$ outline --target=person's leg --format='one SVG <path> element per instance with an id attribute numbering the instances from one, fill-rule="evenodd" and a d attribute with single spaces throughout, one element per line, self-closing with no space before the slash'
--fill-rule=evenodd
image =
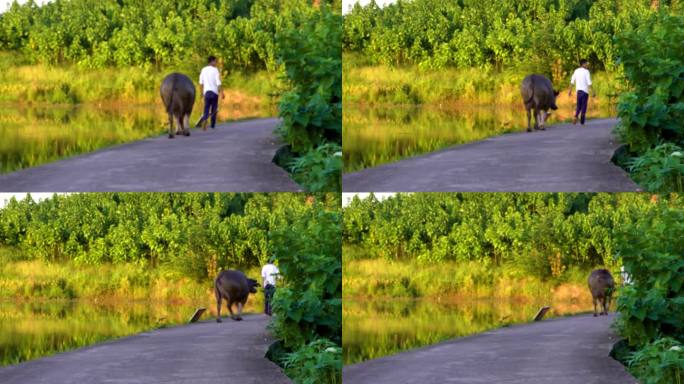
<path id="1" fill-rule="evenodd" d="M 589 94 L 583 92 L 583 100 L 581 112 L 581 124 L 584 125 L 585 121 L 586 113 L 588 104 Z"/>
<path id="2" fill-rule="evenodd" d="M 215 94 L 214 94 L 210 102 L 211 104 L 211 128 L 214 129 L 216 124 L 217 117 L 217 113 L 219 96 Z"/>
<path id="3" fill-rule="evenodd" d="M 206 91 L 204 95 L 204 107 L 203 114 L 198 121 L 195 126 L 195 128 L 199 127 L 205 120 L 207 120 L 210 115 L 210 110 L 209 110 L 211 105 L 210 101 L 211 97 L 214 93 L 210 91 Z"/>
<path id="4" fill-rule="evenodd" d="M 581 96 L 583 92 L 581 91 L 577 91 L 576 94 L 576 109 L 573 120 L 573 124 L 575 124 L 577 123 L 577 119 L 580 113 L 581 109 Z"/>

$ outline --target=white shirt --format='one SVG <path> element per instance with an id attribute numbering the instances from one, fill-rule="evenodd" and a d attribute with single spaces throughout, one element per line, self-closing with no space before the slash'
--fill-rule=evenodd
<path id="1" fill-rule="evenodd" d="M 262 269 L 261 275 L 264 282 L 264 287 L 268 284 L 275 286 L 276 284 L 276 275 L 280 273 L 279 272 L 278 268 L 274 265 L 269 263 L 269 264 L 264 265 Z"/>
<path id="2" fill-rule="evenodd" d="M 576 91 L 583 91 L 588 94 L 589 92 L 589 86 L 592 84 L 590 76 L 590 72 L 586 68 L 580 67 L 575 70 L 573 74 L 571 80 L 571 84 L 576 84 Z"/>
<path id="3" fill-rule="evenodd" d="M 203 90 L 205 95 L 207 91 L 211 91 L 218 95 L 218 88 L 221 84 L 219 72 L 217 68 L 210 65 L 204 67 L 201 71 L 199 78 L 199 84 L 203 85 Z"/>

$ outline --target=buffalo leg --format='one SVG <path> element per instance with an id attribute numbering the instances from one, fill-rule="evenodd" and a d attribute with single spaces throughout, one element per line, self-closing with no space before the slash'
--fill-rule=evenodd
<path id="1" fill-rule="evenodd" d="M 597 314 L 597 299 L 595 298 L 593 298 L 594 312 L 593 316 L 595 317 L 599 316 Z"/>
<path id="2" fill-rule="evenodd" d="M 608 301 L 607 297 L 604 297 L 602 300 L 603 313 L 604 315 L 608 315 L 608 308 L 607 310 L 608 305 Z"/>
<path id="3" fill-rule="evenodd" d="M 176 130 L 176 134 L 178 135 L 182 134 L 183 122 L 183 117 L 181 114 L 176 120 L 176 125 L 177 123 Z"/>
<path id="4" fill-rule="evenodd" d="M 531 126 L 531 109 L 529 108 L 527 108 L 527 132 L 531 132 L 532 131 Z"/>
<path id="5" fill-rule="evenodd" d="M 535 124 L 534 129 L 537 130 L 539 129 L 539 110 L 536 106 L 534 109 Z"/>
<path id="6" fill-rule="evenodd" d="M 220 293 L 218 289 L 216 287 L 215 290 L 215 294 L 217 302 L 217 313 L 216 322 L 220 323 L 221 321 L 220 317 L 221 311 L 222 298 Z"/>
<path id="7" fill-rule="evenodd" d="M 183 123 L 183 134 L 186 136 L 190 136 L 189 125 L 189 114 L 185 114 L 184 116 Z"/>
<path id="8" fill-rule="evenodd" d="M 242 302 L 238 302 L 237 304 L 238 308 L 238 315 L 236 319 L 237 321 L 241 321 L 242 320 L 242 316 L 241 315 L 243 307 L 243 303 Z"/>
<path id="9" fill-rule="evenodd" d="M 169 135 L 168 137 L 172 139 L 173 137 L 174 139 L 174 123 L 173 114 L 171 113 L 169 113 Z"/>
<path id="10" fill-rule="evenodd" d="M 228 301 L 228 307 L 230 314 L 231 319 L 235 320 L 235 316 L 233 311 L 232 308 L 233 303 L 232 301 Z"/>
<path id="11" fill-rule="evenodd" d="M 540 110 L 541 122 L 540 129 L 543 130 L 545 130 L 545 124 L 547 116 L 547 115 L 546 111 L 542 110 L 541 112 Z"/>

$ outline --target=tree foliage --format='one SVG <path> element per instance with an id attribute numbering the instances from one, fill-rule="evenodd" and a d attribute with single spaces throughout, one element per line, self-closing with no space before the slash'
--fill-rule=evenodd
<path id="1" fill-rule="evenodd" d="M 340 197 L 333 195 L 312 195 L 321 202 L 312 205 L 307 202 L 307 196 L 302 194 L 178 193 L 86 193 L 54 197 L 37 203 L 30 199 L 19 201 L 13 199 L 0 212 L 0 245 L 20 247 L 28 258 L 54 262 L 70 260 L 83 264 L 130 263 L 167 268 L 200 280 L 213 277 L 220 268 L 245 268 L 262 265 L 277 246 L 269 236 L 269 232 L 282 228 L 289 228 L 311 212 L 323 208 L 336 211 Z"/>
<path id="2" fill-rule="evenodd" d="M 344 50 L 363 53 L 371 62 L 396 65 L 410 63 L 426 68 L 458 67 L 462 68 L 481 67 L 524 66 L 567 71 L 575 67 L 581 58 L 587 58 L 595 67 L 613 69 L 616 63 L 615 50 L 612 38 L 617 32 L 639 24 L 650 11 L 650 0 L 543 0 L 511 2 L 506 0 L 482 1 L 401 0 L 393 4 L 381 8 L 373 1 L 368 6 L 355 5 L 344 21 Z"/>
<path id="3" fill-rule="evenodd" d="M 51 63 L 78 63 L 86 67 L 155 65 L 160 66 L 205 62 L 207 56 L 213 54 L 221 59 L 225 67 L 245 70 L 274 69 L 276 65 L 276 34 L 293 27 L 301 13 L 312 9 L 310 0 L 281 1 L 277 0 L 169 0 L 147 1 L 95 0 L 56 0 L 40 6 L 31 0 L 20 6 L 15 0 L 7 12 L 0 15 L 0 49 L 22 51 L 32 62 Z"/>
<path id="4" fill-rule="evenodd" d="M 633 221 L 651 208 L 646 195 L 630 194 L 621 195 L 574 193 L 561 194 L 531 193 L 527 194 L 507 193 L 480 194 L 476 193 L 425 193 L 407 195 L 401 194 L 381 202 L 373 198 L 362 200 L 355 198 L 344 210 L 343 242 L 360 245 L 368 251 L 367 256 L 394 259 L 416 259 L 427 263 L 451 260 L 467 262 L 474 261 L 488 265 L 513 265 L 532 275 L 544 278 L 558 278 L 570 267 L 589 268 L 603 266 L 613 269 L 618 265 L 615 255 L 616 248 L 615 231 L 622 225 Z"/>

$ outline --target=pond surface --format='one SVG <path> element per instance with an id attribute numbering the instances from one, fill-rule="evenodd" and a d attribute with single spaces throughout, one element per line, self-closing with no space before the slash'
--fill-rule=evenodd
<path id="1" fill-rule="evenodd" d="M 167 131 L 168 118 L 161 104 L 107 107 L 95 105 L 63 106 L 55 105 L 0 105 L 0 173 L 5 173 L 50 162 L 59 159 L 96 150 L 105 147 L 163 134 Z M 248 108 L 240 109 L 219 107 L 219 121 L 258 117 L 272 116 L 274 112 L 265 108 Z M 190 120 L 193 125 L 201 114 L 202 105 L 198 103 Z"/>
<path id="2" fill-rule="evenodd" d="M 462 144 L 509 132 L 522 131 L 527 127 L 526 113 L 521 106 L 516 105 L 469 107 L 460 106 L 444 107 L 431 106 L 419 107 L 392 105 L 365 107 L 345 105 L 343 111 L 343 143 L 344 172 L 352 172 L 405 158 L 438 150 L 454 145 Z M 588 118 L 608 117 L 615 116 L 615 109 L 611 107 L 601 107 L 590 105 L 588 111 Z M 563 108 L 552 113 L 547 123 L 553 124 L 564 121 L 571 121 L 574 110 Z"/>
<path id="3" fill-rule="evenodd" d="M 400 299 L 396 300 L 360 301 L 343 301 L 343 344 L 344 364 L 351 364 L 397 353 L 401 351 L 433 344 L 449 339 L 471 335 L 512 324 L 530 322 L 540 308 L 549 302 L 542 299 L 519 300 L 515 299 L 458 300 L 444 301 L 425 299 Z M 551 304 L 552 309 L 547 313 L 546 317 L 560 316 L 592 311 L 591 303 L 560 302 Z"/>
<path id="4" fill-rule="evenodd" d="M 158 328 L 186 323 L 199 305 L 188 303 L 166 302 L 107 302 L 101 303 L 82 300 L 66 301 L 21 302 L 9 301 L 0 301 L 0 365 L 13 364 L 93 344 Z M 201 317 L 205 320 L 211 318 L 212 309 L 207 302 L 208 311 Z"/>

